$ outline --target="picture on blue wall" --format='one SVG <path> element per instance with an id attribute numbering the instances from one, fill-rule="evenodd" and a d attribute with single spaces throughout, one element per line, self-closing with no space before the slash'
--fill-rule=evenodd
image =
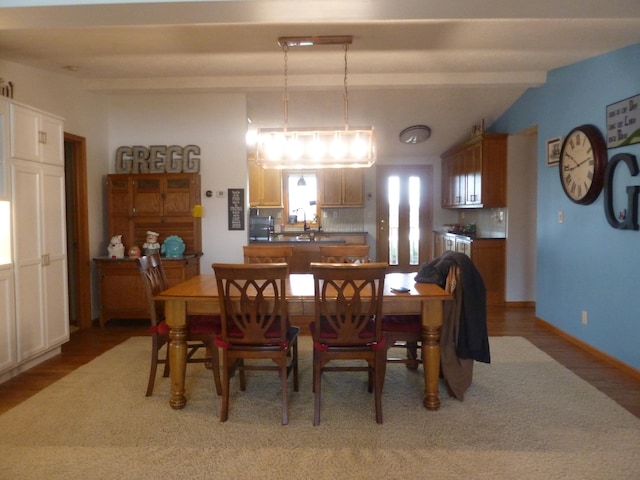
<path id="1" fill-rule="evenodd" d="M 640 143 L 640 94 L 609 105 L 606 108 L 606 130 L 607 147 L 609 149 L 633 144 Z"/>
<path id="2" fill-rule="evenodd" d="M 562 144 L 562 137 L 556 137 L 547 141 L 547 158 L 546 162 L 547 166 L 554 166 L 558 165 L 559 161 L 561 148 Z"/>

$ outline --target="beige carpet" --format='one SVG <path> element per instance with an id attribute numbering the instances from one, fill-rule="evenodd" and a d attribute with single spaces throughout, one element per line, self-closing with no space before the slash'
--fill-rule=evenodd
<path id="1" fill-rule="evenodd" d="M 0 417 L 0 479 L 145 479 L 150 478 L 211 479 L 223 478 L 357 479 L 361 478 L 400 479 L 640 479 L 640 421 L 521 337 L 491 337 L 492 365 L 476 364 L 474 382 L 462 403 L 442 395 L 442 409 L 433 413 L 422 408 L 422 375 L 407 371 L 402 365 L 389 366 L 383 402 L 385 424 L 375 424 L 372 394 L 367 394 L 364 376 L 354 373 L 324 375 L 322 425 L 313 428 L 309 339 L 301 338 L 301 391 L 291 394 L 290 425 L 281 427 L 278 381 L 268 373 L 252 374 L 247 392 L 238 392 L 235 381 L 229 421 L 221 425 L 218 420 L 220 399 L 214 394 L 210 372 L 195 364 L 188 369 L 187 390 L 189 402 L 185 410 L 173 411 L 168 405 L 169 380 L 158 377 L 154 397 L 145 398 L 149 340 L 135 337 L 89 363 Z"/>

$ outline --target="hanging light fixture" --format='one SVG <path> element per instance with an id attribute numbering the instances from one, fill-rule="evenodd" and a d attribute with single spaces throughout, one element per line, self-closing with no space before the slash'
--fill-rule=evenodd
<path id="1" fill-rule="evenodd" d="M 284 51 L 284 91 L 283 100 L 284 128 L 263 128 L 258 130 L 256 142 L 257 147 L 256 162 L 264 168 L 287 168 L 310 169 L 337 167 L 369 167 L 376 162 L 374 127 L 353 127 L 349 125 L 348 85 L 347 81 L 348 65 L 348 48 L 352 41 L 352 36 L 324 36 L 320 37 L 279 37 L 278 42 Z M 315 45 L 344 45 L 344 127 L 288 128 L 288 51 L 290 47 L 309 46 Z"/>
<path id="2" fill-rule="evenodd" d="M 302 173 L 298 181 L 297 182 L 297 186 L 299 187 L 303 187 L 307 185 L 303 175 Z"/>

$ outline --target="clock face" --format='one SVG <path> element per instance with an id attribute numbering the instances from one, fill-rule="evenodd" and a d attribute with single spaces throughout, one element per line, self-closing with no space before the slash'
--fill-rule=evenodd
<path id="1" fill-rule="evenodd" d="M 606 147 L 602 136 L 597 128 L 591 125 L 584 125 L 573 129 L 565 139 L 561 149 L 559 164 L 560 181 L 566 194 L 573 202 L 581 204 L 590 204 L 597 198 L 603 186 L 604 171 L 606 167 Z"/>

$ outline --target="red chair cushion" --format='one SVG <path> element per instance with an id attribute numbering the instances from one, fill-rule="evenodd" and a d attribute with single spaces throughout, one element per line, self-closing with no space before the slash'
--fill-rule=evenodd
<path id="1" fill-rule="evenodd" d="M 187 324 L 189 333 L 196 334 L 215 334 L 220 332 L 221 328 L 221 317 L 218 315 L 189 315 L 187 318 Z M 169 335 L 170 329 L 166 323 L 166 321 L 161 321 L 156 327 L 151 329 L 152 333 L 156 332 L 161 335 Z"/>
<path id="2" fill-rule="evenodd" d="M 422 321 L 420 315 L 384 315 L 382 319 L 382 331 L 392 332 L 411 333 L 419 334 L 421 331 Z"/>

